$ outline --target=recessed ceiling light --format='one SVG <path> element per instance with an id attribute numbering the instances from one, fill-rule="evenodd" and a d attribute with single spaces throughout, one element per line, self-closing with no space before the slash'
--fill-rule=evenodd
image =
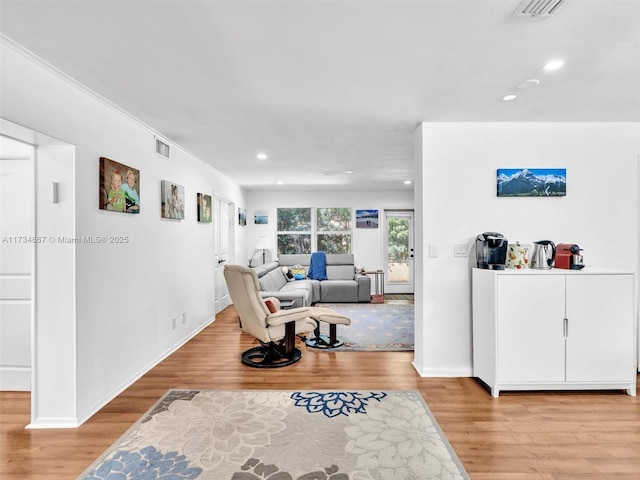
<path id="1" fill-rule="evenodd" d="M 356 172 L 353 170 L 346 170 L 345 173 L 348 174 L 353 174 Z"/>
<path id="2" fill-rule="evenodd" d="M 404 183 L 405 184 L 407 185 L 412 184 L 412 181 L 410 180 L 405 180 Z"/>
<path id="3" fill-rule="evenodd" d="M 281 185 L 285 184 L 284 183 L 284 181 L 280 180 L 276 182 L 276 184 Z"/>
<path id="4" fill-rule="evenodd" d="M 532 88 L 537 86 L 540 85 L 540 80 L 536 79 L 529 79 L 524 81 L 517 84 L 517 87 L 522 90 Z"/>
<path id="5" fill-rule="evenodd" d="M 501 99 L 504 101 L 512 101 L 516 99 L 517 97 L 517 96 L 513 94 L 510 94 L 505 96 Z"/>
<path id="6" fill-rule="evenodd" d="M 546 64 L 545 63 L 544 70 L 547 71 L 551 71 L 556 70 L 563 67 L 565 62 L 563 61 L 565 60 L 557 59 L 551 61 Z"/>
<path id="7" fill-rule="evenodd" d="M 264 160 L 268 158 L 266 154 L 264 153 L 258 153 L 256 156 L 256 158 L 260 160 Z"/>

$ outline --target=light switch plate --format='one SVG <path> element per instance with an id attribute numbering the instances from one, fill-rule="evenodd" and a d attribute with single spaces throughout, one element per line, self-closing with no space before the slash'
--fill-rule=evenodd
<path id="1" fill-rule="evenodd" d="M 438 256 L 438 246 L 435 244 L 430 244 L 429 247 L 429 257 L 432 258 L 437 258 Z"/>
<path id="2" fill-rule="evenodd" d="M 468 246 L 465 244 L 454 244 L 454 257 L 467 257 L 468 255 Z"/>

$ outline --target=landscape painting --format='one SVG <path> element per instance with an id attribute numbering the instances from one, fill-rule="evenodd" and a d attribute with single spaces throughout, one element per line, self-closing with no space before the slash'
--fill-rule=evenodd
<path id="1" fill-rule="evenodd" d="M 497 197 L 561 197 L 566 196 L 566 169 L 533 169 L 522 168 L 518 169 L 497 169 Z"/>
<path id="2" fill-rule="evenodd" d="M 268 211 L 266 210 L 256 210 L 254 213 L 254 223 L 257 224 L 268 224 Z"/>
<path id="3" fill-rule="evenodd" d="M 356 228 L 378 228 L 378 210 L 356 210 Z"/>

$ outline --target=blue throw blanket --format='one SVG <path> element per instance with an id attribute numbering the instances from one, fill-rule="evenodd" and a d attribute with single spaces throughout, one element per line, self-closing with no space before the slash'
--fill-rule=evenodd
<path id="1" fill-rule="evenodd" d="M 327 280 L 326 269 L 326 252 L 315 252 L 311 254 L 310 266 L 306 276 L 311 279 L 322 280 Z"/>

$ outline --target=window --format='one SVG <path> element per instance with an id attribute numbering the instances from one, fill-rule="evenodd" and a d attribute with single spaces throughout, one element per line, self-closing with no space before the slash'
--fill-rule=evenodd
<path id="1" fill-rule="evenodd" d="M 307 254 L 313 251 L 324 251 L 328 253 L 351 253 L 352 223 L 352 208 L 277 208 L 277 248 L 278 254 L 288 254 L 292 253 Z"/>
<path id="2" fill-rule="evenodd" d="M 311 208 L 277 208 L 277 250 L 278 254 L 307 253 L 311 253 Z"/>
<path id="3" fill-rule="evenodd" d="M 316 211 L 316 228 L 317 232 L 316 237 L 317 241 L 316 243 L 318 251 L 324 251 L 327 253 L 347 253 L 351 252 L 351 208 L 318 208 Z"/>

